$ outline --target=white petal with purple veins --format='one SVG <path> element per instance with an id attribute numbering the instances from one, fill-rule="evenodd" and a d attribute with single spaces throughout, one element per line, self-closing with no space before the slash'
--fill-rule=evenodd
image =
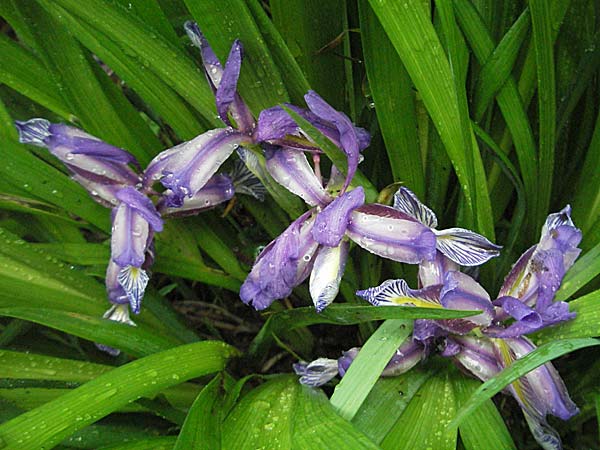
<path id="1" fill-rule="evenodd" d="M 401 187 L 394 195 L 394 202 L 393 207 L 398 210 L 407 214 L 430 228 L 437 228 L 437 218 L 434 212 L 429 208 L 419 201 L 415 194 L 406 187 Z"/>

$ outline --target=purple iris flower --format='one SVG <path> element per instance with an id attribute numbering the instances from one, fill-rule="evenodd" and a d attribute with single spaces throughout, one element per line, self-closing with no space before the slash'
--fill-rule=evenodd
<path id="1" fill-rule="evenodd" d="M 554 295 L 560 286 L 564 275 L 574 262 L 580 251 L 577 247 L 581 239 L 581 232 L 573 225 L 568 205 L 561 212 L 549 215 L 542 231 L 540 242 L 524 253 L 507 276 L 497 299 L 492 303 L 488 294 L 477 282 L 467 275 L 458 271 L 458 266 L 441 247 L 435 259 L 421 263 L 419 269 L 420 289 L 410 289 L 405 280 L 387 280 L 379 286 L 356 292 L 375 305 L 396 305 L 469 310 L 480 310 L 480 314 L 469 318 L 446 320 L 416 320 L 413 332 L 413 340 L 421 342 L 427 351 L 433 346 L 441 346 L 441 355 L 452 359 L 460 368 L 484 381 L 488 380 L 514 361 L 533 351 L 535 347 L 524 335 L 572 318 L 576 315 L 570 312 L 567 303 L 554 301 Z M 579 411 L 569 397 L 563 382 L 551 364 L 548 363 L 522 377 L 507 388 L 506 393 L 513 395 L 522 408 L 533 435 L 544 449 L 561 449 L 560 438 L 547 422 L 546 417 L 549 413 L 565 420 Z M 433 227 L 431 216 L 421 208 L 414 208 L 414 216 Z M 506 324 L 501 323 L 511 318 L 515 320 Z M 461 254 L 470 254 L 469 248 Z"/>

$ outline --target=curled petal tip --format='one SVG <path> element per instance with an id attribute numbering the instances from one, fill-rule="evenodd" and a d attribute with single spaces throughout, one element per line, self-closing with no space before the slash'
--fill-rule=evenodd
<path id="1" fill-rule="evenodd" d="M 338 374 L 338 361 L 333 359 L 324 358 L 320 358 L 309 363 L 303 362 L 297 363 L 292 366 L 296 374 L 301 376 L 299 380 L 301 384 L 313 387 L 318 387 L 324 385 Z"/>

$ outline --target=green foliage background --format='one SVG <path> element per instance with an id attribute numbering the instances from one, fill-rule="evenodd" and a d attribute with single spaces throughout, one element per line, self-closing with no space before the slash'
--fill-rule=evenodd
<path id="1" fill-rule="evenodd" d="M 597 416 L 600 412 L 599 353 L 594 337 L 600 336 L 600 218 L 599 13 L 596 1 L 540 0 L 269 0 L 0 0 L 0 72 L 0 380 L 0 448 L 230 449 L 279 448 L 499 449 L 536 447 L 516 406 L 502 398 L 492 403 L 491 396 L 518 376 L 551 359 L 582 348 L 556 363 L 582 413 L 570 422 L 556 423 L 567 448 L 598 448 Z M 316 316 L 303 287 L 293 293 L 294 310 L 277 303 L 263 317 L 241 304 L 236 295 L 259 246 L 265 244 L 303 210 L 302 202 L 274 184 L 265 203 L 242 197 L 224 219 L 223 209 L 169 223 L 157 239 L 157 257 L 150 289 L 135 328 L 99 319 L 107 307 L 102 277 L 109 257 L 109 212 L 94 202 L 45 151 L 20 145 L 12 121 L 38 117 L 73 124 L 134 154 L 143 165 L 161 150 L 219 125 L 211 92 L 200 69 L 199 56 L 183 33 L 182 24 L 194 18 L 223 61 L 236 37 L 244 43 L 245 55 L 239 89 L 254 114 L 285 101 L 303 105 L 302 95 L 311 88 L 372 133 L 374 142 L 365 152 L 361 180 L 375 195 L 393 182 L 403 182 L 438 213 L 442 225 L 472 227 L 505 247 L 500 258 L 481 269 L 483 284 L 494 293 L 516 257 L 537 240 L 545 215 L 571 203 L 575 224 L 583 230 L 583 255 L 567 275 L 557 298 L 569 301 L 578 318 L 537 334 L 541 348 L 491 381 L 489 390 L 437 359 L 398 378 L 378 380 L 383 366 L 410 331 L 413 318 L 457 313 L 357 306 L 354 291 L 392 277 L 411 277 L 411 268 L 379 260 L 364 252 L 353 252 L 341 289 L 345 301 Z M 361 343 L 368 349 L 330 397 L 298 384 L 288 373 L 294 358 L 337 357 L 338 351 Z M 93 341 L 120 348 L 124 354 L 112 360 L 95 349 Z"/>

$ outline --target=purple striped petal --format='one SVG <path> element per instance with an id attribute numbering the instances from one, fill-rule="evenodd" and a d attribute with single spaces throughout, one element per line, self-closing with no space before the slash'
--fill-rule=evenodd
<path id="1" fill-rule="evenodd" d="M 155 232 L 161 232 L 163 228 L 163 222 L 159 214 L 151 200 L 149 198 L 132 187 L 127 187 L 118 191 L 115 196 L 120 201 L 140 215 L 150 226 Z"/>
<path id="2" fill-rule="evenodd" d="M 203 211 L 214 207 L 231 199 L 234 194 L 234 187 L 232 181 L 227 175 L 221 174 L 216 174 L 191 198 L 185 197 L 182 205 L 178 207 L 174 207 L 171 201 L 172 191 L 163 192 L 163 200 L 159 203 L 158 208 L 162 216 L 177 217 L 181 217 L 195 215 Z"/>
<path id="3" fill-rule="evenodd" d="M 549 214 L 542 229 L 541 234 L 540 240 L 542 240 L 552 232 L 560 227 L 566 226 L 572 228 L 576 228 L 571 218 L 571 209 L 570 205 L 566 205 L 562 210 L 557 213 Z"/>
<path id="4" fill-rule="evenodd" d="M 430 229 L 406 215 L 390 207 L 377 204 L 370 204 L 358 208 L 351 213 L 349 224 L 346 233 L 352 240 L 365 249 L 370 252 L 395 261 L 415 264 L 427 260 L 435 259 L 435 254 L 436 237 Z"/>
<path id="5" fill-rule="evenodd" d="M 191 21 L 186 21 L 184 24 L 184 28 L 189 38 L 195 46 L 200 49 L 205 72 L 212 87 L 215 92 L 220 83 L 223 72 L 223 68 L 219 60 L 206 39 L 195 22 Z"/>
<path id="6" fill-rule="evenodd" d="M 338 246 L 345 234 L 350 218 L 350 214 L 357 208 L 363 205 L 365 201 L 365 196 L 363 188 L 359 186 L 353 190 L 345 193 L 341 195 L 323 209 L 317 216 L 312 232 L 313 238 L 322 245 L 333 247 Z"/>
<path id="7" fill-rule="evenodd" d="M 160 174 L 164 175 L 161 182 L 165 187 L 173 191 L 174 198 L 182 204 L 184 196 L 191 197 L 202 188 L 231 154 L 240 144 L 249 142 L 249 137 L 229 128 L 208 131 L 188 142 L 181 144 L 158 155 L 150 164 L 145 174 L 146 180 L 156 180 Z M 147 184 L 152 182 L 146 181 Z"/>
<path id="8" fill-rule="evenodd" d="M 501 247 L 494 244 L 483 236 L 466 229 L 458 228 L 453 228 L 439 231 L 434 231 L 437 239 L 436 246 L 440 252 L 457 263 L 464 266 L 475 266 L 480 265 L 492 258 L 499 256 Z"/>
<path id="9" fill-rule="evenodd" d="M 309 284 L 309 290 L 317 313 L 322 312 L 327 306 L 333 302 L 339 292 L 339 288 L 347 260 L 349 248 L 349 244 L 347 240 L 343 240 L 337 247 L 331 247 L 321 246 L 317 252 L 313 268 L 311 272 Z"/>
<path id="10" fill-rule="evenodd" d="M 386 280 L 381 285 L 363 290 L 357 291 L 356 295 L 363 298 L 375 306 L 412 306 L 428 308 L 443 308 L 440 302 L 440 295 L 441 285 L 431 286 L 423 289 L 415 290 L 411 289 L 403 279 L 397 280 Z"/>
<path id="11" fill-rule="evenodd" d="M 143 269 L 129 265 L 120 269 L 118 276 L 118 280 L 126 293 L 128 298 L 130 307 L 135 314 L 139 314 L 141 308 L 141 304 L 149 279 L 149 277 Z"/>
<path id="12" fill-rule="evenodd" d="M 314 262 L 313 258 L 318 246 L 312 237 L 311 230 L 314 223 L 313 211 L 308 211 L 291 224 L 276 240 L 272 242 L 261 252 L 248 276 L 240 289 L 240 297 L 244 303 L 251 304 L 255 309 L 260 310 L 267 308 L 274 300 L 284 298 L 291 294 L 293 288 L 302 282 L 309 274 Z"/>
<path id="13" fill-rule="evenodd" d="M 530 372 L 511 384 L 508 388 L 521 407 L 530 428 L 537 442 L 544 448 L 551 448 L 558 449 L 562 448 L 559 436 L 553 428 L 549 426 L 546 420 L 546 415 L 551 414 L 564 420 L 568 419 L 579 412 L 578 408 L 572 401 L 561 378 L 550 362 L 546 363 Z M 501 369 L 510 366 L 514 361 L 523 357 L 536 348 L 526 337 L 518 339 L 497 339 L 493 341 L 497 358 Z"/>
<path id="14" fill-rule="evenodd" d="M 476 327 L 484 327 L 489 326 L 494 318 L 494 309 L 489 295 L 477 282 L 467 275 L 460 272 L 453 271 L 446 274 L 445 281 L 440 293 L 441 303 L 446 309 L 471 310 L 482 310 L 481 314 L 461 319 L 452 319 L 439 321 L 440 325 L 449 331 L 459 334 L 464 334 Z"/>
<path id="15" fill-rule="evenodd" d="M 360 145 L 359 138 L 353 125 L 349 118 L 344 114 L 334 109 L 328 104 L 314 91 L 309 91 L 305 96 L 305 100 L 310 110 L 321 119 L 329 122 L 333 124 L 339 133 L 339 140 L 341 148 L 347 156 L 348 160 L 348 170 L 346 182 L 344 188 L 347 188 L 355 173 L 359 162 L 359 151 Z"/>
<path id="16" fill-rule="evenodd" d="M 246 165 L 241 159 L 235 160 L 233 169 L 228 173 L 236 194 L 242 194 L 251 196 L 260 201 L 264 201 L 267 190 L 260 180 Z"/>
<path id="17" fill-rule="evenodd" d="M 437 218 L 434 212 L 429 208 L 420 202 L 416 195 L 406 187 L 401 187 L 394 195 L 394 202 L 393 207 L 398 210 L 412 217 L 423 224 L 431 228 L 437 228 Z"/>
<path id="18" fill-rule="evenodd" d="M 301 384 L 313 387 L 318 387 L 325 384 L 338 375 L 338 364 L 337 360 L 325 358 L 320 358 L 309 363 L 303 362 L 293 364 L 293 369 L 296 374 L 301 376 L 299 380 Z"/>
<path id="19" fill-rule="evenodd" d="M 325 190 L 316 176 L 307 159 L 304 153 L 294 150 L 278 148 L 266 152 L 266 167 L 273 178 L 284 187 L 291 192 L 299 196 L 310 206 L 324 205 L 330 202 L 331 198 Z"/>

